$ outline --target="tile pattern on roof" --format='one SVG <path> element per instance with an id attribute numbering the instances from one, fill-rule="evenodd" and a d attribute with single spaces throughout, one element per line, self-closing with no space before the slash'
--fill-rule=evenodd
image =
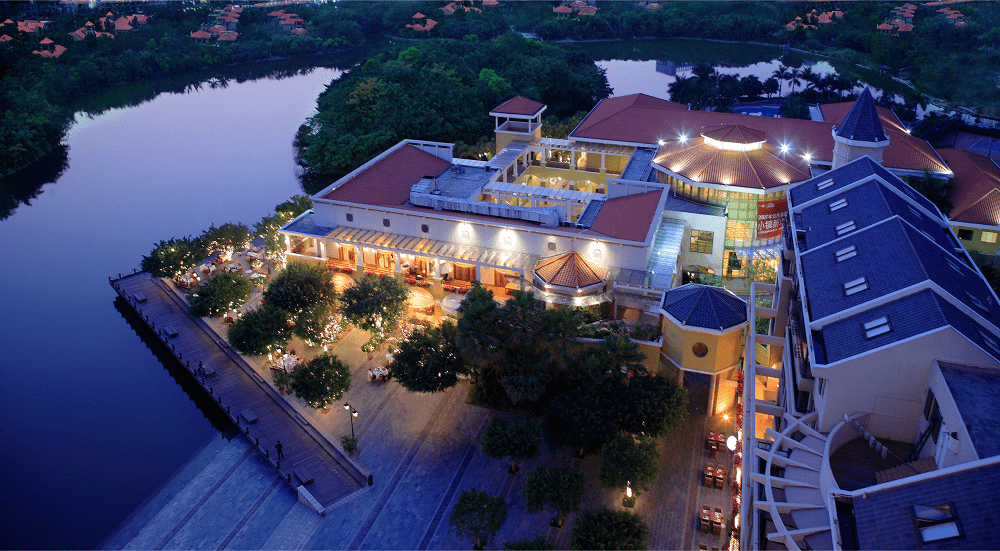
<path id="1" fill-rule="evenodd" d="M 701 136 L 728 143 L 749 144 L 766 141 L 766 134 L 763 132 L 744 125 L 731 124 L 717 125 L 702 127 Z"/>
<path id="2" fill-rule="evenodd" d="M 705 143 L 701 137 L 687 142 L 671 141 L 660 147 L 653 162 L 669 171 L 695 182 L 705 182 L 754 189 L 768 189 L 807 179 L 811 176 L 808 164 L 801 156 L 782 152 L 769 145 L 747 151 L 722 150 Z"/>
<path id="3" fill-rule="evenodd" d="M 979 458 L 985 458 L 1000 455 L 1000 431 L 996 431 L 996 414 L 1000 409 L 1000 369 L 983 367 L 976 367 L 945 362 L 938 362 L 945 380 L 957 405 L 963 421 L 968 431 Z"/>
<path id="4" fill-rule="evenodd" d="M 1000 465 L 992 464 L 916 481 L 866 493 L 864 499 L 854 499 L 853 504 L 859 548 L 865 550 L 918 549 L 936 550 L 957 549 L 1000 549 L 1000 537 L 996 529 L 1000 516 L 995 507 L 984 505 L 993 502 L 1000 493 Z M 953 502 L 963 533 L 961 537 L 927 543 L 923 543 L 912 516 L 912 505 L 934 506 Z"/>
<path id="5" fill-rule="evenodd" d="M 665 191 L 654 191 L 610 199 L 605 201 L 586 234 L 594 233 L 613 238 L 633 241 L 644 242 L 656 218 L 661 197 Z"/>
<path id="6" fill-rule="evenodd" d="M 852 140 L 867 142 L 883 142 L 888 140 L 882 126 L 879 115 L 875 108 L 875 104 L 868 87 L 865 87 L 855 104 L 837 127 L 836 132 L 838 136 Z"/>
<path id="7" fill-rule="evenodd" d="M 545 105 L 521 96 L 517 96 L 506 101 L 492 110 L 492 112 L 519 115 L 529 116 L 537 114 Z"/>
<path id="8" fill-rule="evenodd" d="M 950 217 L 955 220 L 973 223 L 995 225 L 1000 224 L 1000 172 L 1000 168 L 995 161 L 984 156 L 958 149 L 939 149 L 939 153 L 954 173 L 954 178 L 950 179 L 951 187 L 948 196 L 953 206 Z"/>
<path id="9" fill-rule="evenodd" d="M 717 330 L 724 330 L 746 322 L 746 302 L 730 292 L 722 288 L 698 284 L 688 284 L 668 290 L 665 294 L 662 306 L 668 313 L 684 325 Z"/>
<path id="10" fill-rule="evenodd" d="M 539 261 L 533 269 L 534 273 L 545 282 L 551 285 L 573 288 L 581 288 L 602 283 L 607 275 L 607 269 L 588 260 L 574 251 Z"/>
<path id="11" fill-rule="evenodd" d="M 354 176 L 322 197 L 326 199 L 372 205 L 392 206 L 404 204 L 409 198 L 411 188 L 425 176 L 437 176 L 451 167 L 451 163 L 408 144 L 404 144 L 371 166 Z"/>

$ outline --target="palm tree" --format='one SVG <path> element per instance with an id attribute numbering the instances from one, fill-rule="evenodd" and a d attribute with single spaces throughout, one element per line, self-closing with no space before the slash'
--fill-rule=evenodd
<path id="1" fill-rule="evenodd" d="M 705 63 L 698 63 L 692 70 L 694 77 L 705 84 L 716 84 L 719 77 L 718 73 L 713 65 Z"/>
<path id="2" fill-rule="evenodd" d="M 790 94 L 794 94 L 795 87 L 802 84 L 800 77 L 802 76 L 800 71 L 794 69 L 790 69 L 789 76 L 789 81 L 791 88 Z"/>
<path id="3" fill-rule="evenodd" d="M 791 70 L 787 67 L 782 64 L 779 64 L 778 68 L 772 73 L 772 77 L 776 79 L 779 83 L 779 89 L 778 93 L 779 97 L 782 95 L 783 83 L 784 81 L 789 79 L 791 75 Z"/>
<path id="4" fill-rule="evenodd" d="M 834 88 L 836 83 L 836 75 L 829 75 L 823 75 L 819 80 L 819 86 L 822 90 L 826 92 L 826 103 L 830 103 L 830 94 Z"/>
<path id="5" fill-rule="evenodd" d="M 576 310 L 569 308 L 559 308 L 545 311 L 543 321 L 543 333 L 546 337 L 549 356 L 549 363 L 559 369 L 564 370 L 568 367 L 568 363 L 576 360 L 579 343 L 576 339 L 579 335 L 583 320 L 581 316 Z"/>
<path id="6" fill-rule="evenodd" d="M 646 359 L 646 355 L 639 351 L 638 345 L 625 336 L 612 335 L 607 337 L 599 346 L 599 352 L 604 358 L 609 369 L 610 375 L 627 384 L 629 378 L 635 375 L 646 374 L 647 370 L 642 362 Z"/>
<path id="7" fill-rule="evenodd" d="M 810 67 L 806 67 L 799 71 L 799 75 L 803 80 L 807 90 L 811 88 L 816 91 L 819 78 L 818 74 L 814 73 Z"/>

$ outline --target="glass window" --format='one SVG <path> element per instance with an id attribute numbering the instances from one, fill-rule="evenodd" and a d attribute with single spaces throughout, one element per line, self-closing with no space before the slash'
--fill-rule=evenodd
<path id="1" fill-rule="evenodd" d="M 969 229 L 958 229 L 958 235 L 959 239 L 964 240 L 971 240 L 973 237 L 973 230 Z"/>
<path id="2" fill-rule="evenodd" d="M 696 356 L 700 358 L 706 356 L 708 352 L 708 348 L 706 344 L 700 342 L 696 342 L 692 347 L 692 351 Z"/>
<path id="3" fill-rule="evenodd" d="M 714 232 L 696 230 L 692 230 L 690 241 L 690 252 L 703 253 L 712 253 L 714 241 Z"/>
<path id="4" fill-rule="evenodd" d="M 924 543 L 957 537 L 961 535 L 956 512 L 953 504 L 949 503 L 934 506 L 918 505 L 913 505 L 913 511 L 917 521 L 917 525 Z"/>
<path id="5" fill-rule="evenodd" d="M 988 243 L 997 243 L 997 237 L 998 233 L 994 232 L 984 231 L 981 236 L 981 241 Z"/>

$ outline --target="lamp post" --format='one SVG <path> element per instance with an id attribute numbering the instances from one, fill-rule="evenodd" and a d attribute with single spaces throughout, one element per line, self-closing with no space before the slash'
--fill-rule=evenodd
<path id="1" fill-rule="evenodd" d="M 351 427 L 351 436 L 353 440 L 355 436 L 353 425 L 353 418 L 358 416 L 358 411 L 352 407 L 349 403 L 345 403 L 344 408 L 346 410 L 349 412 L 349 416 Z"/>

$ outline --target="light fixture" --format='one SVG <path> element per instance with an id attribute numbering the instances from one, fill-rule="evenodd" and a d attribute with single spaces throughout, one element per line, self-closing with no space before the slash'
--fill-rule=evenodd
<path id="1" fill-rule="evenodd" d="M 731 453 L 732 452 L 735 451 L 737 444 L 737 438 L 734 436 L 729 436 L 727 439 L 727 447 Z"/>
<path id="2" fill-rule="evenodd" d="M 665 141 L 661 139 L 658 140 L 658 145 L 661 146 L 665 145 Z"/>
<path id="3" fill-rule="evenodd" d="M 686 143 L 686 142 L 688 138 L 686 135 L 682 134 L 683 135 L 680 135 L 679 139 L 682 143 Z"/>
<path id="4" fill-rule="evenodd" d="M 811 154 L 809 153 L 805 153 L 803 156 L 803 157 L 806 162 L 810 162 L 811 160 Z"/>
<path id="5" fill-rule="evenodd" d="M 780 152 L 783 153 L 788 153 L 789 149 L 789 148 L 788 144 L 781 144 L 780 148 Z"/>

